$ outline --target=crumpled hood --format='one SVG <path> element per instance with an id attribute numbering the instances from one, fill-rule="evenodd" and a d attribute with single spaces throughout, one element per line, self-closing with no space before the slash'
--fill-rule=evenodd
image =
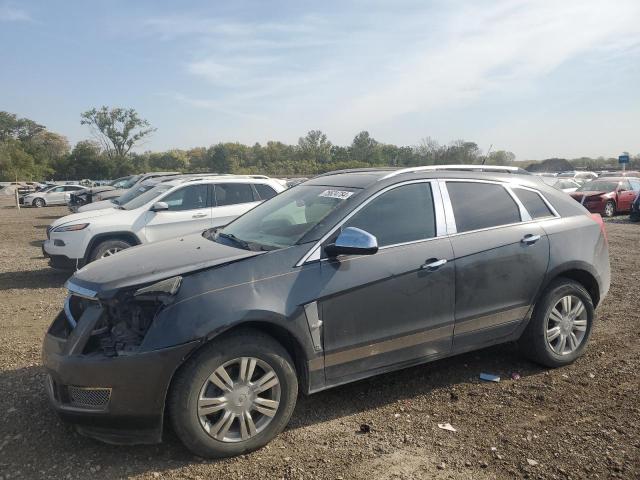
<path id="1" fill-rule="evenodd" d="M 111 214 L 119 213 L 119 210 L 109 209 L 101 209 L 99 210 L 95 210 L 76 213 L 64 216 L 52 222 L 50 226 L 54 228 L 64 224 L 83 220 L 85 221 L 98 217 Z"/>
<path id="2" fill-rule="evenodd" d="M 249 251 L 220 244 L 205 238 L 199 233 L 177 238 L 134 247 L 119 252 L 115 255 L 92 262 L 75 273 L 70 282 L 99 293 L 104 292 L 108 297 L 108 293 L 121 288 L 153 282 L 179 275 L 263 254 L 266 252 Z"/>
<path id="3" fill-rule="evenodd" d="M 578 200 L 582 200 L 582 198 L 594 197 L 595 196 L 600 196 L 604 194 L 612 193 L 613 192 L 599 191 L 582 191 L 578 192 L 573 192 L 569 194 L 574 198 Z"/>

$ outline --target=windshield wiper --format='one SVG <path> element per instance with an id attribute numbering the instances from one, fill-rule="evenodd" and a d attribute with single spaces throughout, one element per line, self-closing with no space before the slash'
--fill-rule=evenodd
<path id="1" fill-rule="evenodd" d="M 238 245 L 242 248 L 246 250 L 251 250 L 249 243 L 245 241 L 240 239 L 234 235 L 229 233 L 222 232 L 218 232 L 217 234 L 219 238 L 220 237 L 231 240 L 234 243 Z"/>

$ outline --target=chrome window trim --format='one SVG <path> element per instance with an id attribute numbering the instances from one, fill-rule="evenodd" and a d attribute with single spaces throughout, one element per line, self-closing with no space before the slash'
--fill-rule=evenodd
<path id="1" fill-rule="evenodd" d="M 431 187 L 436 227 L 436 236 L 434 237 L 380 247 L 380 249 L 412 244 L 447 236 L 446 221 L 444 214 L 444 202 L 440 187 L 437 179 L 415 179 L 390 185 L 377 192 L 372 195 L 350 212 L 327 233 L 319 240 L 314 245 L 294 266 L 299 267 L 305 264 L 321 260 L 321 246 L 329 237 L 353 216 L 377 197 L 393 189 L 412 184 L 423 183 L 429 183 Z"/>
<path id="2" fill-rule="evenodd" d="M 527 222 L 532 220 L 532 218 L 527 210 L 524 205 L 517 196 L 510 185 L 503 185 L 509 194 L 516 203 L 518 207 L 520 212 L 521 222 Z"/>

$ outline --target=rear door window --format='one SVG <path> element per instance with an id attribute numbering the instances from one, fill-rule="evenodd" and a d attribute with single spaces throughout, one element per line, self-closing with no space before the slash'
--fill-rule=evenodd
<path id="1" fill-rule="evenodd" d="M 435 217 L 431 186 L 427 183 L 416 183 L 395 188 L 377 197 L 364 207 L 345 223 L 342 228 L 351 227 L 357 227 L 370 233 L 376 237 L 380 247 L 431 238 L 436 236 Z"/>
<path id="2" fill-rule="evenodd" d="M 515 201 L 503 186 L 497 184 L 468 182 L 447 182 L 447 187 L 451 201 L 458 233 L 516 223 L 521 221 L 519 209 Z"/>
<path id="3" fill-rule="evenodd" d="M 538 193 L 532 191 L 519 188 L 515 188 L 513 191 L 529 213 L 532 219 L 551 217 L 555 216 Z"/>
<path id="4" fill-rule="evenodd" d="M 215 194 L 216 206 L 221 206 L 248 203 L 260 200 L 254 197 L 254 194 L 250 184 L 238 183 L 215 184 Z"/>

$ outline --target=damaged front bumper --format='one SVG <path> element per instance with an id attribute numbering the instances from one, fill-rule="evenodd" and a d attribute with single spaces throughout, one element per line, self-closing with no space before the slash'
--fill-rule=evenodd
<path id="1" fill-rule="evenodd" d="M 106 308 L 97 300 L 88 300 L 80 316 L 67 301 L 64 311 L 60 312 L 50 327 L 44 339 L 42 358 L 47 377 L 45 386 L 52 405 L 62 419 L 76 425 L 80 433 L 106 442 L 119 444 L 156 443 L 161 441 L 165 399 L 173 374 L 182 362 L 198 345 L 197 341 L 159 350 L 111 352 L 107 354 L 95 345 L 96 329 L 104 319 Z"/>

